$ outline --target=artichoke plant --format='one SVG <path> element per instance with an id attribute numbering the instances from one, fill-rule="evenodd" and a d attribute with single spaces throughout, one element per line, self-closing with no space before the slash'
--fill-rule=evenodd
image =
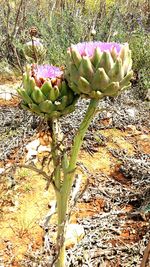
<path id="1" fill-rule="evenodd" d="M 44 47 L 44 46 L 40 40 L 34 37 L 32 37 L 32 40 L 28 42 L 24 45 L 24 52 L 27 59 L 34 59 L 34 60 L 39 62 L 43 61 L 46 51 Z"/>
<path id="2" fill-rule="evenodd" d="M 34 64 L 30 67 L 28 65 L 26 71 L 23 76 L 23 87 L 17 90 L 22 99 L 23 99 L 22 106 L 27 109 L 45 118 L 45 119 L 56 118 L 69 113 L 74 110 L 76 101 L 78 97 L 68 86 L 66 81 L 64 79 L 63 75 L 63 71 L 59 68 L 54 66 L 48 65 L 38 65 Z"/>
<path id="3" fill-rule="evenodd" d="M 130 80 L 133 74 L 131 68 L 132 64 L 131 53 L 127 44 L 92 42 L 88 43 L 81 43 L 71 46 L 68 50 L 68 56 L 66 64 L 65 78 L 68 80 L 68 85 L 64 77 L 63 71 L 59 68 L 48 65 L 33 65 L 27 68 L 26 72 L 23 77 L 23 87 L 17 90 L 19 94 L 23 99 L 23 106 L 31 111 L 36 113 L 47 119 L 52 139 L 51 144 L 51 151 L 54 170 L 50 177 L 55 191 L 57 204 L 57 217 L 58 223 L 56 247 L 58 248 L 58 254 L 56 258 L 56 267 L 66 267 L 66 254 L 65 249 L 66 228 L 72 204 L 70 203 L 72 191 L 72 187 L 75 177 L 76 165 L 79 153 L 84 137 L 101 99 L 105 96 L 116 96 L 130 85 Z M 70 153 L 68 158 L 67 149 L 60 147 L 63 139 L 59 140 L 59 121 L 57 118 L 68 113 L 73 111 L 75 106 L 76 101 L 81 94 L 91 99 L 88 108 L 77 132 L 74 137 Z"/>
<path id="4" fill-rule="evenodd" d="M 79 43 L 68 48 L 67 59 L 67 64 L 66 77 L 72 90 L 77 93 L 92 98 L 96 99 L 100 99 L 106 96 L 116 96 L 122 91 L 126 89 L 130 86 L 130 81 L 133 75 L 133 73 L 131 69 L 132 65 L 131 52 L 129 48 L 128 44 L 109 43 L 95 42 L 82 42 L 84 43 Z"/>

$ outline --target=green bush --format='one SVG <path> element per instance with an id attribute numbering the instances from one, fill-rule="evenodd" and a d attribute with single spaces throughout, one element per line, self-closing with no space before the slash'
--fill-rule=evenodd
<path id="1" fill-rule="evenodd" d="M 135 11 L 135 13 L 125 13 L 119 7 L 114 5 L 114 6 L 103 22 L 101 29 L 98 34 L 99 34 L 99 38 L 104 39 L 106 42 L 109 38 L 110 41 L 125 43 L 123 42 L 128 42 L 131 49 L 132 50 L 133 68 L 140 90 L 146 90 L 150 89 L 149 69 L 150 55 L 150 34 L 146 27 L 147 25 L 148 18 L 142 14 L 141 15 Z"/>

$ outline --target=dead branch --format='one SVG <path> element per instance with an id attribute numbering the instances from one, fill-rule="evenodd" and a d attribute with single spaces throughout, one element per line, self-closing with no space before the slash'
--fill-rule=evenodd
<path id="1" fill-rule="evenodd" d="M 49 175 L 46 175 L 48 174 L 44 171 L 40 169 L 39 169 L 32 165 L 31 165 L 20 164 L 16 165 L 16 167 L 29 169 L 35 172 L 36 172 L 41 175 L 47 180 L 49 181 Z"/>
<path id="2" fill-rule="evenodd" d="M 15 22 L 14 28 L 11 35 L 11 38 L 14 38 L 16 35 L 16 31 L 18 22 L 21 9 L 22 5 L 24 0 L 21 0 L 17 11 Z"/>

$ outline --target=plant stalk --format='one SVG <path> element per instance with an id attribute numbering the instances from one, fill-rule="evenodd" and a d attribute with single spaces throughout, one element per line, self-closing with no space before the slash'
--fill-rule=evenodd
<path id="1" fill-rule="evenodd" d="M 89 106 L 87 110 L 84 118 L 79 128 L 77 133 L 74 138 L 73 145 L 70 158 L 68 170 L 61 189 L 61 193 L 63 197 L 63 203 L 66 203 L 70 194 L 71 189 L 73 181 L 76 164 L 79 152 L 85 135 L 87 130 L 96 111 L 97 107 L 99 103 L 99 100 L 95 99 L 91 99 Z M 64 206 L 64 210 L 63 213 L 67 212 L 66 211 Z"/>
<path id="2" fill-rule="evenodd" d="M 59 148 L 60 136 L 60 132 L 59 123 L 57 119 L 53 119 L 49 124 L 50 128 L 51 126 L 52 135 L 52 139 L 51 150 L 53 162 L 54 170 L 54 181 L 56 189 L 55 192 L 56 196 L 57 208 L 57 215 L 58 219 L 57 220 L 58 225 L 57 234 L 57 242 L 58 258 L 56 261 L 56 266 L 59 267 L 65 267 L 65 245 L 64 240 L 65 236 L 64 231 L 65 230 L 64 219 L 62 213 L 62 209 L 63 205 L 62 200 L 62 196 L 60 191 L 61 187 L 61 157 Z"/>
<path id="3" fill-rule="evenodd" d="M 60 161 L 58 165 L 57 159 L 58 153 L 56 146 L 56 144 L 58 140 L 56 140 L 55 129 L 53 129 L 52 142 L 54 146 L 55 150 L 52 155 L 53 156 L 53 160 L 55 171 L 55 185 L 57 186 L 58 190 L 56 193 L 57 204 L 58 222 L 57 243 L 59 253 L 58 258 L 56 263 L 56 267 L 64 267 L 66 266 L 65 257 L 66 259 L 65 246 L 65 235 L 66 225 L 68 220 L 67 211 L 68 213 L 69 203 L 69 199 L 73 182 L 76 165 L 77 160 L 80 149 L 86 132 L 90 124 L 99 103 L 99 100 L 92 99 L 87 110 L 84 118 L 79 128 L 77 133 L 74 138 L 69 164 L 69 166 L 65 175 L 63 182 L 61 184 L 60 171 Z"/>
<path id="4" fill-rule="evenodd" d="M 69 204 L 69 199 L 73 181 L 76 164 L 79 152 L 86 132 L 89 126 L 97 108 L 99 101 L 100 100 L 96 100 L 92 99 L 87 110 L 84 118 L 81 124 L 75 137 L 74 138 L 73 145 L 70 158 L 69 165 L 67 172 L 60 190 L 60 196 L 61 194 L 60 201 L 60 206 L 58 206 L 58 212 L 59 214 L 59 209 L 61 209 L 61 220 L 59 221 L 61 224 L 59 230 L 59 234 L 57 235 L 61 236 L 61 240 L 60 244 L 63 246 L 60 248 L 60 252 L 56 267 L 65 267 L 65 238 L 65 227 L 67 223 L 68 218 L 67 217 L 68 208 Z"/>

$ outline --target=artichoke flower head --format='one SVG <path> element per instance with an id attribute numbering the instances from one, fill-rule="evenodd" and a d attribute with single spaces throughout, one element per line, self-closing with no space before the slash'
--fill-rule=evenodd
<path id="1" fill-rule="evenodd" d="M 68 86 L 67 82 L 64 79 L 63 71 L 58 67 L 50 65 L 38 65 L 34 64 L 30 66 L 27 66 L 26 71 L 23 76 L 23 86 L 17 90 L 22 99 L 23 99 L 22 106 L 27 109 L 47 119 L 59 117 L 67 114 L 74 111 L 76 102 L 78 97 Z"/>
<path id="2" fill-rule="evenodd" d="M 90 98 L 100 99 L 105 96 L 109 96 L 113 97 L 118 95 L 122 91 L 130 87 L 130 81 L 133 75 L 133 73 L 131 69 L 132 65 L 131 52 L 127 43 L 125 44 L 114 43 L 92 42 L 82 42 L 84 43 L 79 43 L 68 48 L 67 55 L 67 59 L 66 78 L 72 90 L 77 93 Z"/>
<path id="3" fill-rule="evenodd" d="M 32 37 L 32 40 L 25 43 L 24 48 L 24 53 L 27 60 L 32 60 L 33 63 L 33 59 L 35 61 L 42 62 L 46 53 L 46 51 L 42 42 L 42 41 L 35 37 Z"/>

